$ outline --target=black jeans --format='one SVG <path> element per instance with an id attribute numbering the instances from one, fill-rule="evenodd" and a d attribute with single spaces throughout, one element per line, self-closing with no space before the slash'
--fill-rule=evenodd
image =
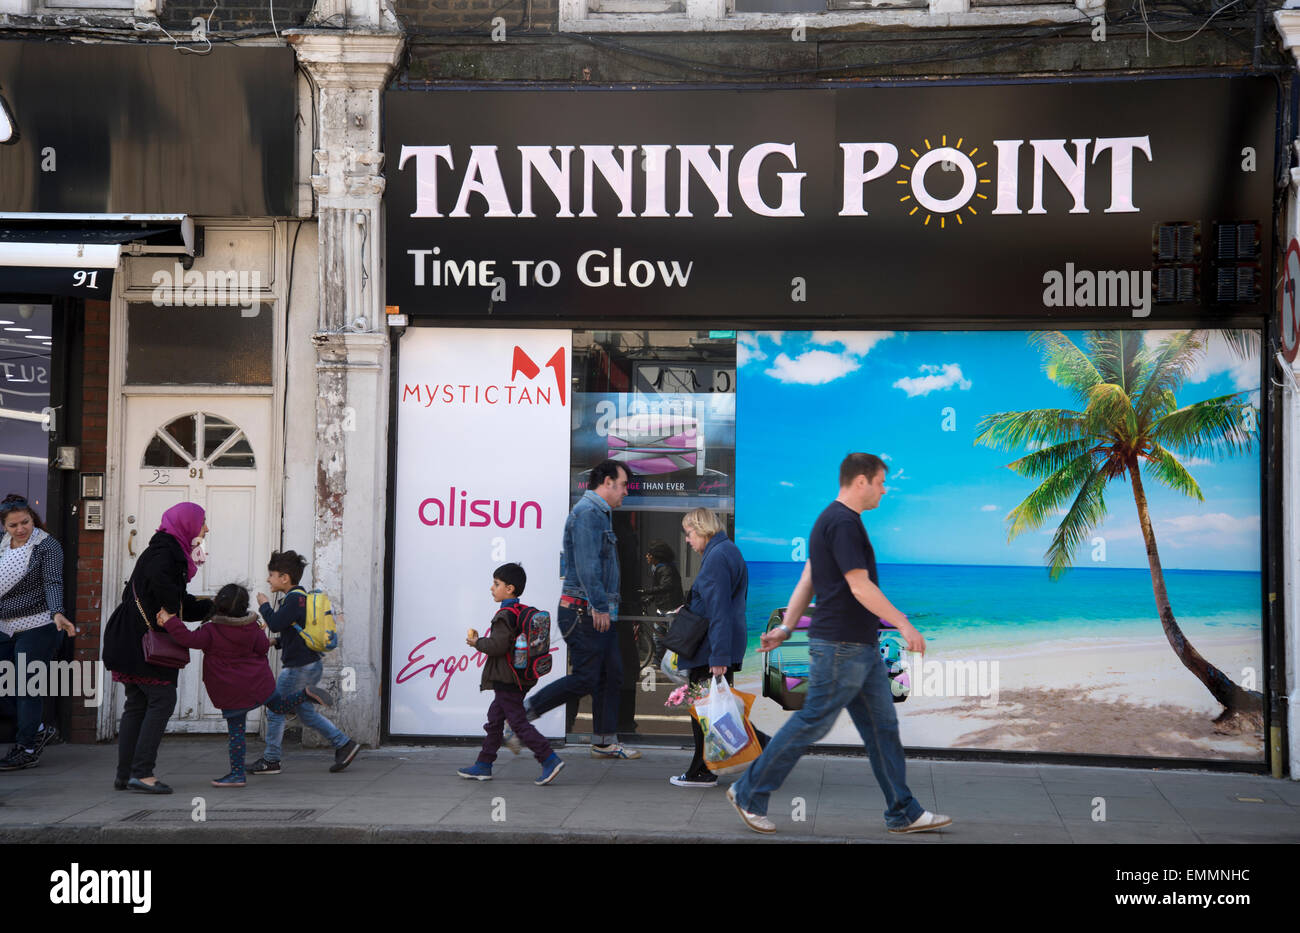
<path id="1" fill-rule="evenodd" d="M 177 685 L 167 686 L 125 683 L 126 700 L 119 728 L 119 755 L 116 778 L 120 781 L 126 781 L 128 777 L 140 779 L 153 777 L 157 753 L 168 721 L 177 703 Z"/>
<path id="2" fill-rule="evenodd" d="M 693 780 L 708 779 L 713 777 L 704 760 L 704 734 L 697 720 L 692 716 L 691 723 L 694 740 L 694 756 L 686 774 L 687 778 Z M 689 669 L 688 674 L 689 683 L 693 684 L 711 681 L 712 677 L 708 665 Z M 740 664 L 730 666 L 725 676 L 727 683 L 734 686 L 734 675 L 740 668 Z M 771 737 L 755 728 L 755 734 L 759 742 L 760 748 L 765 748 Z"/>

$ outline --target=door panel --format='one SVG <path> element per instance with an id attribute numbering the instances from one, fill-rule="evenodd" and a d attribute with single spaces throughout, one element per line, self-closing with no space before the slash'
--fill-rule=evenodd
<path id="1" fill-rule="evenodd" d="M 122 579 L 128 578 L 136 560 L 158 528 L 165 509 L 188 500 L 204 507 L 209 527 L 208 558 L 187 586 L 193 596 L 213 596 L 225 583 L 239 583 L 255 594 L 271 550 L 269 509 L 271 400 L 265 396 L 135 396 L 127 396 L 123 452 L 123 515 L 126 546 L 120 556 Z M 202 652 L 192 651 L 191 664 L 180 672 L 177 710 L 167 728 L 174 732 L 225 732 L 225 723 L 202 687 Z M 259 725 L 259 711 L 249 714 L 250 731 Z"/>

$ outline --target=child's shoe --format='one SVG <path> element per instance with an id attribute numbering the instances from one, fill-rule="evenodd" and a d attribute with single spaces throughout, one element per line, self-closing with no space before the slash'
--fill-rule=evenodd
<path id="1" fill-rule="evenodd" d="M 523 747 L 523 743 L 508 724 L 504 726 L 503 737 L 503 743 L 505 747 L 515 755 L 519 755 Z"/>
<path id="2" fill-rule="evenodd" d="M 550 756 L 543 764 L 543 769 L 541 774 L 534 783 L 539 786 L 547 785 L 552 782 L 564 766 L 564 762 L 556 753 L 552 752 Z"/>
<path id="3" fill-rule="evenodd" d="M 276 775 L 281 773 L 282 769 L 280 761 L 269 761 L 263 758 L 259 758 L 256 762 L 247 769 L 248 773 L 259 775 Z"/>
<path id="4" fill-rule="evenodd" d="M 457 774 L 463 778 L 472 780 L 487 781 L 492 779 L 492 765 L 481 762 L 475 762 L 472 766 L 459 769 Z"/>
<path id="5" fill-rule="evenodd" d="M 211 785 L 215 787 L 222 788 L 231 787 L 229 788 L 246 787 L 246 780 L 244 775 L 232 772 L 224 777 L 210 781 Z"/>
<path id="6" fill-rule="evenodd" d="M 312 685 L 304 688 L 304 693 L 308 699 L 318 705 L 326 707 L 331 707 L 336 704 L 337 699 L 331 691 L 325 688 L 316 685 Z"/>

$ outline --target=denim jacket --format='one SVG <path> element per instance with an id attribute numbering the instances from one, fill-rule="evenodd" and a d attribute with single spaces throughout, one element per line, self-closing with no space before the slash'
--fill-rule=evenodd
<path id="1" fill-rule="evenodd" d="M 566 573 L 562 594 L 588 600 L 594 612 L 617 612 L 620 590 L 620 572 L 615 534 L 612 528 L 612 508 L 592 490 L 587 490 L 570 512 L 565 525 L 563 542 Z"/>

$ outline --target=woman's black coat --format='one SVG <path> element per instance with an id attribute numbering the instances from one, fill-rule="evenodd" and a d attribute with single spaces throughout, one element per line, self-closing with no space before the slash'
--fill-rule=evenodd
<path id="1" fill-rule="evenodd" d="M 142 644 L 146 622 L 135 602 L 137 597 L 150 623 L 154 623 L 159 609 L 163 608 L 187 621 L 198 621 L 206 618 L 211 609 L 211 600 L 197 599 L 186 592 L 187 572 L 186 556 L 177 540 L 167 533 L 159 531 L 152 537 L 147 548 L 142 552 L 124 589 L 121 603 L 109 619 L 104 634 L 103 661 L 107 669 L 116 673 L 147 677 L 174 683 L 178 680 L 178 670 L 145 663 Z"/>

